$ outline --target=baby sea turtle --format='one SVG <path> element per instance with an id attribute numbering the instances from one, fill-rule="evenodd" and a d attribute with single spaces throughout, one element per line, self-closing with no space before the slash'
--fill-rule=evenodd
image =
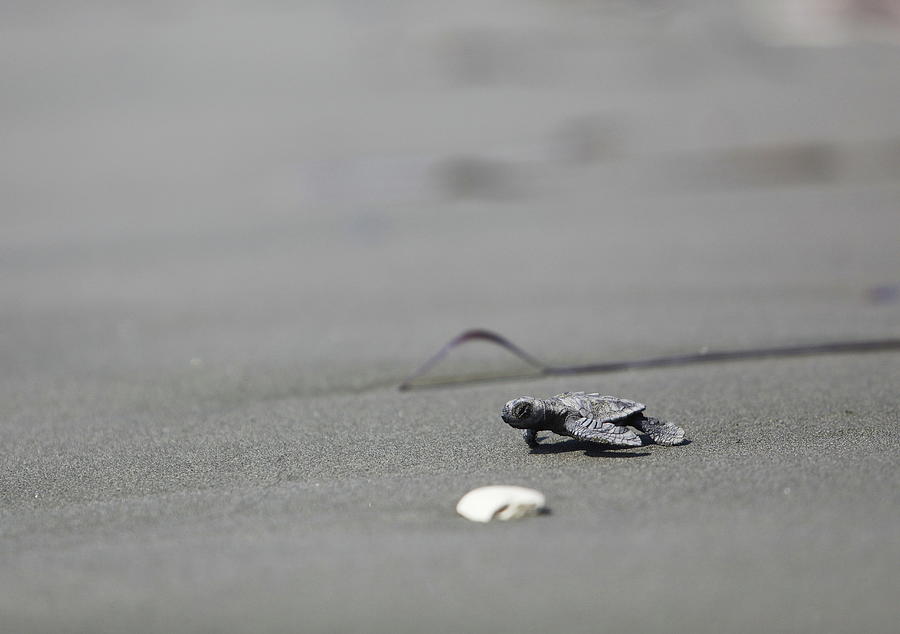
<path id="1" fill-rule="evenodd" d="M 557 434 L 613 446 L 640 446 L 642 442 L 638 435 L 623 425 L 629 425 L 648 435 L 653 442 L 662 445 L 678 445 L 684 440 L 684 430 L 674 424 L 646 417 L 642 413 L 645 408 L 644 404 L 613 396 L 603 396 L 598 393 L 568 392 L 546 399 L 523 397 L 506 402 L 501 415 L 504 421 L 512 427 L 523 430 L 523 437 L 530 447 L 538 444 L 537 431 L 551 431 Z"/>

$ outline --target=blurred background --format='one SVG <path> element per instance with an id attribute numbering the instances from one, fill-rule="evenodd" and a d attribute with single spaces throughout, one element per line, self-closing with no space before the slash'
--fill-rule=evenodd
<path id="1" fill-rule="evenodd" d="M 900 9 L 894 0 L 773 0 L 747 3 L 572 0 L 445 2 L 393 0 L 306 2 L 4 2 L 0 22 L 0 74 L 2 78 L 0 354 L 6 404 L 46 398 L 78 403 L 87 389 L 103 395 L 91 405 L 134 407 L 151 393 L 198 402 L 309 393 L 395 382 L 449 337 L 470 326 L 495 328 L 547 360 L 576 362 L 726 347 L 896 334 L 897 312 L 871 297 L 890 300 L 898 275 L 900 139 Z"/>
<path id="2" fill-rule="evenodd" d="M 770 631 L 893 631 L 899 530 L 896 353 L 710 365 L 401 393 L 395 385 L 452 336 L 472 327 L 495 329 L 538 357 L 557 365 L 837 340 L 900 337 L 900 2 L 893 0 L 624 1 L 576 0 L 81 1 L 5 0 L 0 9 L 0 629 L 11 632 L 258 631 L 423 631 L 444 631 L 597 632 L 598 617 L 612 631 L 747 631 L 749 622 Z M 647 402 L 652 413 L 684 424 L 692 444 L 623 454 L 563 443 L 533 455 L 496 416 L 503 403 L 520 393 L 551 394 L 568 389 L 597 390 Z M 509 526 L 473 527 L 452 510 L 467 489 L 492 482 L 540 487 L 551 501 L 553 515 Z M 518 370 L 505 351 L 473 344 L 454 352 L 437 374 Z M 534 597 L 535 578 L 566 594 Z"/>

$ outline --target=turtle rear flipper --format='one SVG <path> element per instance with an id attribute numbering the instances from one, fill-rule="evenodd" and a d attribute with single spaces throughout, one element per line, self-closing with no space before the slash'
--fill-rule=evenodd
<path id="1" fill-rule="evenodd" d="M 685 433 L 683 429 L 671 423 L 653 418 L 641 417 L 633 421 L 633 425 L 642 432 L 648 434 L 652 441 L 657 444 L 670 446 L 681 444 L 684 440 Z"/>
<path id="2" fill-rule="evenodd" d="M 590 418 L 579 418 L 569 417 L 565 423 L 566 431 L 573 437 L 577 439 L 595 442 L 609 445 L 626 447 L 641 446 L 642 442 L 638 436 L 631 430 L 608 422 L 600 422 Z"/>

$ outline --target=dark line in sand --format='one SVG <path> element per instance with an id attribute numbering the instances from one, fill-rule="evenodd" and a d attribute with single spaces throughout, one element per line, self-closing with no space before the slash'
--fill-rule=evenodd
<path id="1" fill-rule="evenodd" d="M 508 380 L 515 379 L 611 372 L 634 369 L 677 366 L 702 363 L 770 358 L 892 351 L 900 350 L 900 339 L 895 338 L 871 340 L 826 342 L 814 344 L 703 352 L 625 361 L 606 362 L 567 366 L 554 366 L 545 364 L 504 337 L 491 331 L 477 329 L 464 332 L 451 340 L 411 374 L 397 387 L 401 390 L 407 390 Z M 433 368 L 455 347 L 471 341 L 485 341 L 502 347 L 535 368 L 535 374 L 495 374 L 473 377 L 457 377 L 413 383 Z"/>

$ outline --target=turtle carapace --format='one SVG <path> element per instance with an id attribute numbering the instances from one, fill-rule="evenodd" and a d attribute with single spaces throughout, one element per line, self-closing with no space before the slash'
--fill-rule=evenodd
<path id="1" fill-rule="evenodd" d="M 677 445 L 684 441 L 684 430 L 674 424 L 643 416 L 644 404 L 613 396 L 603 396 L 598 393 L 567 392 L 547 399 L 524 397 L 514 399 L 506 403 L 501 414 L 502 419 L 512 427 L 523 430 L 523 437 L 530 446 L 538 444 L 537 431 L 548 431 L 582 440 L 620 447 L 640 446 L 642 442 L 640 437 L 627 426 L 633 427 L 645 434 L 656 444 Z"/>

